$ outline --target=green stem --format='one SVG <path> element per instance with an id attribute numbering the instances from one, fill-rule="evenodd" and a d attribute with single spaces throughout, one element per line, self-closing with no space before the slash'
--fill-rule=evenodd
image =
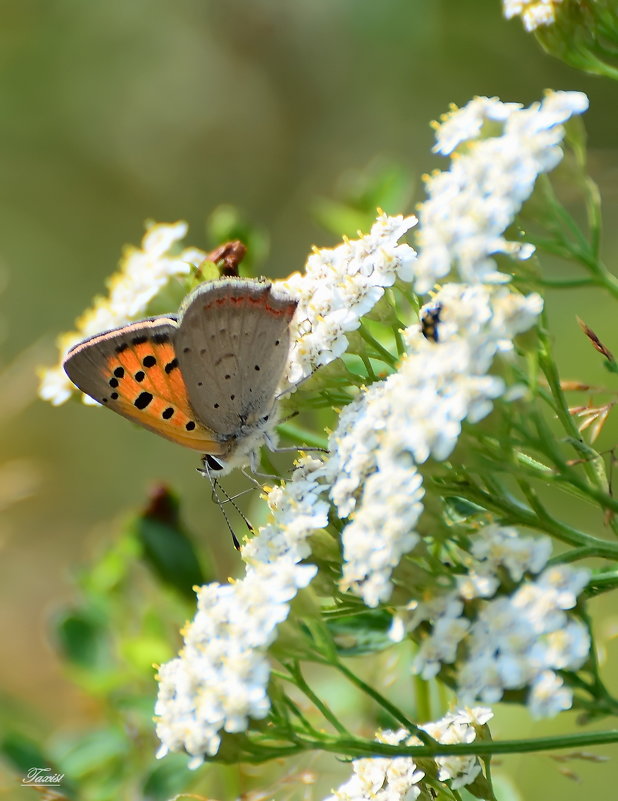
<path id="1" fill-rule="evenodd" d="M 298 662 L 285 664 L 291 675 L 288 679 L 304 693 L 312 702 L 321 713 L 325 719 L 329 721 L 335 730 L 341 734 L 349 736 L 349 732 L 347 730 L 330 709 L 313 691 L 304 679 Z"/>
<path id="2" fill-rule="evenodd" d="M 615 571 L 607 571 L 605 572 L 593 574 L 589 582 L 586 592 L 589 596 L 595 596 L 614 589 L 618 586 L 618 573 Z"/>
<path id="3" fill-rule="evenodd" d="M 549 279 L 534 279 L 533 283 L 534 285 L 553 289 L 573 289 L 585 287 L 595 287 L 599 285 L 600 281 L 590 278 L 585 278 L 581 279 L 557 279 L 553 280 Z M 526 281 L 516 281 L 513 283 L 525 284 L 530 283 L 528 278 Z"/>
<path id="4" fill-rule="evenodd" d="M 300 724 L 307 733 L 315 736 L 320 733 L 316 731 L 316 730 L 305 717 L 297 706 L 286 694 L 284 697 L 284 703 L 290 711 L 298 720 Z"/>
<path id="5" fill-rule="evenodd" d="M 430 683 L 422 678 L 417 674 L 413 674 L 414 694 L 416 705 L 416 713 L 419 720 L 428 721 L 432 719 L 430 704 Z"/>
<path id="6" fill-rule="evenodd" d="M 588 558 L 602 558 L 616 560 L 618 556 L 614 547 L 610 544 L 607 548 L 603 546 L 587 546 L 574 549 L 565 553 L 559 554 L 548 560 L 547 565 L 549 566 L 572 563 L 578 561 Z M 596 574 L 592 583 L 596 583 L 596 578 L 601 574 Z"/>
<path id="7" fill-rule="evenodd" d="M 603 731 L 551 736 L 532 739 L 480 741 L 469 743 L 443 744 L 434 741 L 430 744 L 414 745 L 391 745 L 371 740 L 356 738 L 335 738 L 324 735 L 317 740 L 299 734 L 297 743 L 292 746 L 277 746 L 272 744 L 273 733 L 269 735 L 269 744 L 264 746 L 255 741 L 249 751 L 250 755 L 245 761 L 261 762 L 280 757 L 285 757 L 311 750 L 323 751 L 337 754 L 344 757 L 356 758 L 381 756 L 392 757 L 408 756 L 416 760 L 425 757 L 448 756 L 467 756 L 472 755 L 480 757 L 521 753 L 534 753 L 553 750 L 587 748 L 591 746 L 618 743 L 618 730 Z"/>
<path id="8" fill-rule="evenodd" d="M 412 734 L 416 734 L 424 743 L 433 742 L 433 738 L 413 723 L 396 707 L 392 704 L 377 691 L 366 683 L 339 661 L 333 665 L 354 684 L 373 699 L 388 712 Z"/>
<path id="9" fill-rule="evenodd" d="M 401 323 L 398 322 L 392 326 L 392 329 L 395 340 L 396 345 L 398 354 L 400 357 L 405 353 L 406 349 L 401 333 L 401 331 L 405 326 Z"/>
<path id="10" fill-rule="evenodd" d="M 572 528 L 549 517 L 542 520 L 503 489 L 499 492 L 487 492 L 469 481 L 465 483 L 441 483 L 439 487 L 442 493 L 449 491 L 464 497 L 493 512 L 498 513 L 509 521 L 535 530 L 539 530 L 552 534 L 555 538 L 573 546 L 599 549 L 609 558 L 618 559 L 618 545 L 597 538 Z M 486 483 L 492 480 L 486 477 Z"/>
<path id="11" fill-rule="evenodd" d="M 299 444 L 299 450 L 302 450 L 302 445 L 306 445 L 312 447 L 326 448 L 328 444 L 327 440 L 322 436 L 294 424 L 287 422 L 276 426 L 279 433 L 291 441 Z"/>
<path id="12" fill-rule="evenodd" d="M 370 344 L 382 360 L 391 366 L 395 368 L 397 361 L 396 357 L 375 338 L 368 330 L 366 325 L 363 321 L 358 330 L 362 338 L 369 344 Z"/>
<path id="13" fill-rule="evenodd" d="M 367 373 L 367 379 L 372 382 L 372 383 L 376 381 L 376 376 L 372 366 L 371 361 L 368 355 L 364 353 L 360 353 L 359 355 L 365 366 Z"/>
<path id="14" fill-rule="evenodd" d="M 587 220 L 590 233 L 592 251 L 596 259 L 599 260 L 602 221 L 601 206 L 601 198 L 598 186 L 588 175 L 585 181 L 586 188 L 585 203 L 586 201 Z"/>

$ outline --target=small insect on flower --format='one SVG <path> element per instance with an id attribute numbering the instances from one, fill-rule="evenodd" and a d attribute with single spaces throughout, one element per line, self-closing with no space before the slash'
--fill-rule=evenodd
<path id="1" fill-rule="evenodd" d="M 439 339 L 438 330 L 438 326 L 441 320 L 441 315 L 443 308 L 442 303 L 436 302 L 435 304 L 424 307 L 420 315 L 421 332 L 427 340 L 437 343 Z"/>

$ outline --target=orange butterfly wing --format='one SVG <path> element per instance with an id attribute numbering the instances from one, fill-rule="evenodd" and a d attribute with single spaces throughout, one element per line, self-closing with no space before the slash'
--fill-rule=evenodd
<path id="1" fill-rule="evenodd" d="M 190 405 L 185 382 L 178 364 L 174 344 L 178 326 L 174 317 L 164 316 L 144 320 L 88 338 L 72 348 L 64 360 L 64 370 L 75 385 L 98 402 L 159 435 L 186 447 L 216 456 L 225 452 L 222 443 L 218 442 L 214 431 L 200 423 Z"/>

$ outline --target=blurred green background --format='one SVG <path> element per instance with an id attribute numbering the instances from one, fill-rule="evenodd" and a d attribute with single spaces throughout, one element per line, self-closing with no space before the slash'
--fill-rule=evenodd
<path id="1" fill-rule="evenodd" d="M 51 615 L 76 595 L 72 578 L 76 567 L 92 562 L 118 530 L 118 521 L 141 505 L 154 482 L 165 482 L 181 492 L 184 518 L 198 541 L 213 543 L 215 576 L 222 580 L 238 570 L 238 559 L 206 484 L 196 473 L 197 458 L 114 417 L 72 402 L 55 409 L 37 399 L 35 369 L 56 360 L 54 341 L 102 289 L 126 242 L 139 244 L 145 219 L 190 221 L 189 245 L 213 247 L 204 222 L 219 204 L 231 204 L 269 235 L 270 250 L 259 271 L 277 277 L 301 268 L 311 245 L 333 245 L 339 239 L 320 224 L 320 200 L 346 198 L 364 178 L 395 168 L 405 179 L 406 208 L 386 208 L 393 213 L 411 211 L 422 196 L 421 174 L 444 163 L 432 156 L 430 120 L 479 93 L 526 104 L 540 98 L 545 88 L 584 90 L 592 106 L 584 118 L 589 137 L 590 171 L 602 190 L 606 223 L 603 254 L 611 267 L 617 252 L 618 109 L 615 84 L 583 75 L 546 56 L 518 22 L 502 20 L 499 0 L 286 0 L 175 0 L 19 0 L 0 2 L 0 268 L 2 361 L 0 499 L 3 515 L 0 525 L 0 635 L 5 647 L 0 669 L 6 708 L 32 716 L 42 732 L 66 732 L 97 721 L 99 706 L 73 684 L 56 657 L 47 633 Z M 615 305 L 599 293 L 577 291 L 548 297 L 562 375 L 601 384 L 607 377 L 573 319 L 577 313 L 616 351 Z M 503 759 L 525 798 L 543 798 L 545 786 L 560 792 L 563 801 L 579 798 L 579 786 L 557 774 L 560 767 L 543 756 Z M 579 763 L 575 768 L 590 793 L 618 780 L 617 766 Z M 534 730 L 526 712 L 507 714 L 496 736 L 524 736 Z M 333 763 L 320 786 L 323 794 L 349 770 Z M 534 729 L 549 732 L 573 725 L 573 716 Z M 614 445 L 617 428 L 609 426 L 598 447 Z M 548 265 L 555 275 L 571 275 L 566 265 Z"/>

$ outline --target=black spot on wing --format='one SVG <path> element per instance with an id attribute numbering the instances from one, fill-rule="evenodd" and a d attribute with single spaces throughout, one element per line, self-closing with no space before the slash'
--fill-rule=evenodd
<path id="1" fill-rule="evenodd" d="M 153 395 L 148 392 L 143 392 L 134 400 L 134 406 L 141 410 L 145 409 L 151 402 L 153 399 Z"/>

